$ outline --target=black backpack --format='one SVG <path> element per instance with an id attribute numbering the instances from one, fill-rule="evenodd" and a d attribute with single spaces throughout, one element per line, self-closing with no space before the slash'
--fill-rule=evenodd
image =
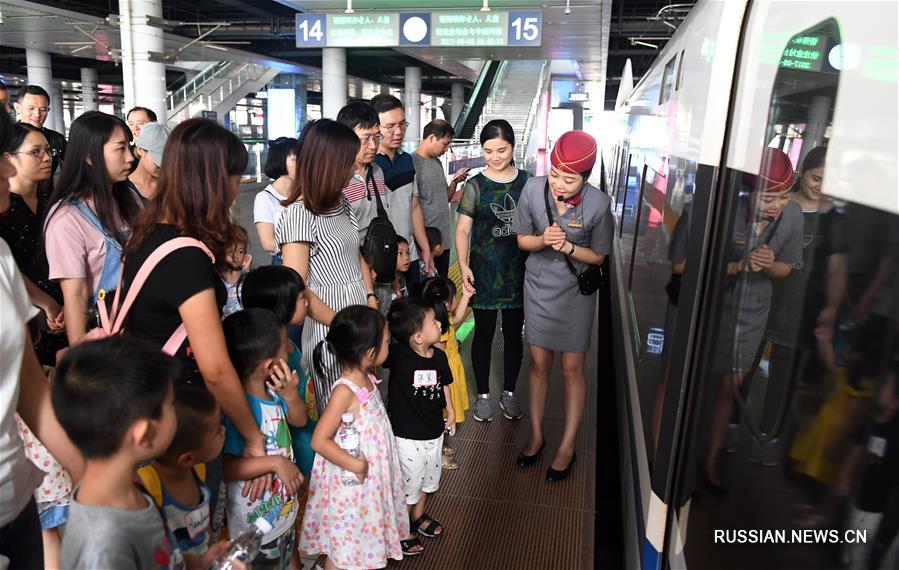
<path id="1" fill-rule="evenodd" d="M 369 164 L 365 183 L 367 200 L 371 200 L 369 182 L 374 190 L 374 194 L 377 204 L 377 216 L 372 219 L 362 243 L 363 249 L 372 257 L 372 267 L 376 274 L 376 283 L 392 283 L 396 276 L 397 250 L 397 234 L 384 208 L 374 179 L 372 168 Z"/>

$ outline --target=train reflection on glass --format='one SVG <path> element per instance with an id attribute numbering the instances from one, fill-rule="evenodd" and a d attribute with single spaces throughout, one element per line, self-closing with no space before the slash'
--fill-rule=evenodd
<path id="1" fill-rule="evenodd" d="M 699 2 L 645 77 L 619 107 L 622 133 L 605 154 L 619 237 L 613 257 L 613 313 L 622 334 L 616 341 L 617 371 L 625 411 L 626 469 L 631 485 L 625 504 L 629 532 L 628 563 L 645 568 L 837 568 L 885 570 L 899 568 L 899 208 L 897 184 L 897 69 L 895 39 L 896 4 L 875 2 L 811 3 Z"/>

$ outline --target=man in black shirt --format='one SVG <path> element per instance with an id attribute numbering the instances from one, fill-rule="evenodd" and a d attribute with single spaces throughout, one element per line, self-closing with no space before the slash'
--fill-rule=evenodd
<path id="1" fill-rule="evenodd" d="M 434 307 L 417 298 L 395 300 L 391 306 L 387 318 L 393 343 L 384 366 L 390 369 L 388 409 L 400 459 L 404 483 L 404 491 L 412 522 L 412 531 L 427 537 L 439 536 L 444 531 L 440 523 L 425 512 L 425 505 L 428 495 L 437 491 L 442 467 L 441 457 L 444 427 L 453 435 L 455 431 L 455 416 L 449 385 L 454 379 L 445 353 L 434 345 L 440 341 L 442 325 L 436 320 Z M 404 554 L 415 554 L 419 552 L 417 539 L 402 540 Z"/>
<path id="2" fill-rule="evenodd" d="M 50 112 L 50 96 L 42 87 L 35 85 L 27 85 L 20 88 L 15 108 L 20 122 L 29 124 L 41 130 L 47 139 L 50 148 L 56 151 L 56 155 L 52 158 L 52 173 L 55 174 L 58 167 L 64 159 L 66 144 L 66 139 L 64 135 L 51 129 L 43 127 Z"/>

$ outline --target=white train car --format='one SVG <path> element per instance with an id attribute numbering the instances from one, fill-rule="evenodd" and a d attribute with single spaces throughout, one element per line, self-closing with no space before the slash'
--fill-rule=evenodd
<path id="1" fill-rule="evenodd" d="M 622 136 L 602 152 L 617 225 L 612 258 L 612 307 L 623 454 L 626 557 L 628 568 L 892 568 L 899 545 L 894 528 L 867 520 L 865 529 L 850 515 L 866 512 L 866 470 L 878 460 L 867 439 L 882 428 L 879 413 L 899 393 L 889 368 L 896 355 L 896 318 L 899 313 L 899 172 L 899 83 L 897 2 L 891 1 L 732 1 L 699 1 L 618 111 Z M 801 259 L 788 263 L 790 273 L 757 290 L 735 288 L 727 274 L 736 247 L 747 260 L 755 238 L 741 233 L 743 225 L 764 233 L 788 232 L 789 215 L 780 228 L 772 219 L 751 219 L 765 148 L 782 150 L 796 171 L 791 200 L 801 208 Z M 752 364 L 722 369 L 716 358 L 726 337 L 747 339 L 747 326 L 727 310 L 735 301 L 743 305 L 755 303 L 767 321 Z M 867 339 L 863 360 L 871 365 L 861 374 L 844 347 L 856 337 Z M 832 530 L 840 540 L 821 545 L 801 533 L 807 530 Z M 872 503 L 887 503 L 877 515 L 888 521 L 897 502 L 892 490 Z M 804 162 L 812 148 L 826 146 L 826 163 Z M 885 462 L 899 449 L 899 436 L 886 439 Z M 728 422 L 723 454 L 714 451 L 725 418 Z M 828 409 L 852 429 L 827 424 Z M 867 531 L 866 542 L 847 540 L 849 531 Z M 834 362 L 825 361 L 826 347 L 836 347 Z M 720 534 L 724 530 L 763 531 L 753 534 Z M 676 279 L 680 295 L 668 295 Z"/>

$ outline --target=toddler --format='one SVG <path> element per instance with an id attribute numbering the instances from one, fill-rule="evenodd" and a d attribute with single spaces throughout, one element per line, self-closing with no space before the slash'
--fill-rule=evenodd
<path id="1" fill-rule="evenodd" d="M 396 277 L 393 283 L 385 284 L 379 283 L 375 281 L 375 292 L 382 315 L 386 316 L 392 301 L 398 298 L 408 297 L 409 293 L 406 284 L 406 279 L 405 274 L 411 266 L 409 244 L 407 240 L 401 236 L 397 236 L 397 254 Z"/>
<path id="2" fill-rule="evenodd" d="M 264 517 L 274 528 L 263 536 L 260 554 L 252 561 L 252 568 L 297 568 L 294 525 L 297 514 L 296 498 L 304 478 L 295 464 L 289 426 L 303 427 L 307 420 L 304 402 L 298 392 L 299 377 L 285 362 L 288 341 L 284 329 L 272 312 L 261 309 L 244 309 L 225 318 L 223 326 L 229 356 L 245 390 L 249 407 L 265 439 L 267 457 L 243 457 L 244 440 L 232 423 L 225 418 L 224 474 L 227 490 L 228 525 L 231 538 L 235 538 L 252 526 L 256 519 Z M 271 488 L 254 500 L 244 494 L 245 482 L 269 474 L 274 474 Z"/>
<path id="3" fill-rule="evenodd" d="M 380 381 L 368 372 L 382 364 L 387 356 L 388 337 L 384 317 L 376 310 L 360 304 L 338 311 L 325 338 L 315 350 L 313 359 L 317 368 L 321 368 L 325 350 L 330 350 L 340 367 L 341 376 L 333 386 L 330 398 L 313 435 L 312 446 L 316 454 L 310 482 L 310 494 L 300 541 L 300 549 L 309 555 L 326 554 L 325 568 L 384 568 L 388 558 L 400 560 L 404 555 L 421 553 L 421 547 L 406 539 L 411 537 L 407 512 L 404 506 L 402 474 L 390 424 L 376 385 Z M 334 439 L 344 413 L 351 413 L 360 436 L 360 454 L 354 457 L 339 447 Z M 344 485 L 340 477 L 344 470 L 355 473 L 360 485 Z"/>
<path id="4" fill-rule="evenodd" d="M 241 296 L 244 308 L 248 309 L 253 308 L 266 309 L 273 312 L 284 328 L 301 325 L 305 319 L 308 306 L 303 278 L 291 267 L 273 265 L 260 267 L 248 273 L 244 279 Z M 287 356 L 286 360 L 290 369 L 299 376 L 298 392 L 305 403 L 308 421 L 304 427 L 290 427 L 295 461 L 304 476 L 308 477 L 311 471 L 314 454 L 311 447 L 311 439 L 318 416 L 313 386 L 308 373 L 303 370 L 301 363 L 302 353 L 298 345 L 288 337 Z"/>
<path id="5" fill-rule="evenodd" d="M 435 259 L 444 253 L 443 238 L 442 233 L 437 227 L 425 227 L 425 231 L 428 244 L 433 259 Z M 424 276 L 428 275 L 425 271 L 425 266 L 423 261 L 419 259 L 419 265 L 421 273 Z M 437 276 L 438 274 L 435 269 L 435 272 L 429 276 Z"/>
<path id="6" fill-rule="evenodd" d="M 445 351 L 453 377 L 450 392 L 457 423 L 464 421 L 464 413 L 469 407 L 467 384 L 464 367 L 459 351 L 456 335 L 455 323 L 464 321 L 470 300 L 476 291 L 469 283 L 463 283 L 462 293 L 457 298 L 455 282 L 446 277 L 437 277 L 425 282 L 422 292 L 423 297 L 428 304 L 434 307 L 436 318 L 440 323 L 443 333 L 437 346 Z M 458 469 L 458 464 L 455 458 L 455 450 L 449 442 L 449 438 L 444 439 L 442 463 L 445 469 Z"/>
<path id="7" fill-rule="evenodd" d="M 177 425 L 174 437 L 167 450 L 150 464 L 137 470 L 140 482 L 162 512 L 167 526 L 189 566 L 195 565 L 196 560 L 207 552 L 211 533 L 210 489 L 205 482 L 205 463 L 215 460 L 221 453 L 224 441 L 224 429 L 219 408 L 212 394 L 203 388 L 187 385 L 176 389 L 174 395 L 174 407 Z"/>
<path id="8" fill-rule="evenodd" d="M 118 335 L 106 339 L 81 343 L 71 348 L 60 362 L 52 388 L 52 402 L 57 418 L 70 439 L 86 459 L 86 468 L 80 484 L 73 493 L 67 528 L 63 538 L 60 560 L 62 569 L 184 568 L 184 562 L 176 540 L 168 530 L 152 498 L 135 486 L 136 466 L 163 455 L 170 445 L 176 432 L 176 421 L 172 383 L 179 370 L 177 361 L 138 339 Z M 204 568 L 227 551 L 229 544 L 224 540 L 211 547 L 197 561 L 197 568 Z"/>
<path id="9" fill-rule="evenodd" d="M 445 353 L 435 346 L 441 339 L 441 324 L 436 320 L 434 307 L 421 299 L 400 299 L 393 303 L 387 316 L 392 342 L 389 355 L 384 365 L 391 373 L 388 387 L 390 420 L 395 435 L 403 473 L 405 498 L 409 508 L 412 530 L 426 537 L 437 537 L 444 531 L 440 523 L 425 512 L 427 495 L 438 491 L 441 469 L 441 454 L 444 429 L 455 434 L 455 413 L 450 392 L 453 376 Z"/>
<path id="10" fill-rule="evenodd" d="M 252 263 L 252 256 L 247 253 L 249 242 L 248 234 L 244 228 L 237 226 L 235 240 L 227 250 L 224 266 L 222 270 L 221 277 L 227 291 L 227 300 L 222 310 L 223 316 L 227 316 L 242 309 L 240 294 L 241 283 L 242 279 Z"/>

